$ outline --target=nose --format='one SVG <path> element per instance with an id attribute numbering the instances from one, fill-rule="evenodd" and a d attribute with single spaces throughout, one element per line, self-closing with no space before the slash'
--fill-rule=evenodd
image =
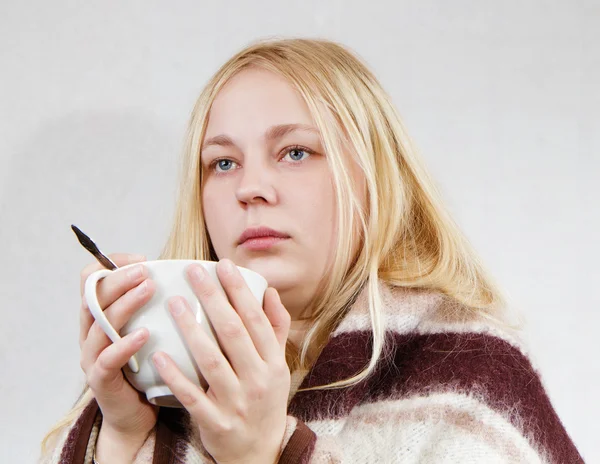
<path id="1" fill-rule="evenodd" d="M 238 201 L 246 204 L 263 203 L 275 203 L 277 199 L 276 192 L 273 183 L 272 175 L 267 167 L 260 163 L 248 163 L 247 161 L 242 169 L 242 174 L 239 179 L 235 194 Z"/>

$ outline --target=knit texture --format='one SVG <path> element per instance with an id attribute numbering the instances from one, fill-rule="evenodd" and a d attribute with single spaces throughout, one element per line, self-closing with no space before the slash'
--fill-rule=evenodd
<path id="1" fill-rule="evenodd" d="M 383 319 L 386 330 L 385 352 L 372 375 L 357 385 L 339 389 L 308 391 L 302 389 L 346 379 L 361 371 L 370 360 L 372 341 L 365 286 L 308 373 L 294 374 L 301 391 L 291 392 L 280 463 L 548 463 L 573 464 L 584 462 L 552 406 L 541 380 L 518 336 L 470 311 L 443 294 L 427 290 L 394 287 L 380 281 L 379 287 L 385 312 Z M 202 445 L 197 428 L 185 410 L 161 408 L 158 423 L 136 456 L 134 464 L 214 463 Z M 97 404 L 93 401 L 59 441 L 51 464 L 89 464 L 89 446 L 99 424 Z"/>

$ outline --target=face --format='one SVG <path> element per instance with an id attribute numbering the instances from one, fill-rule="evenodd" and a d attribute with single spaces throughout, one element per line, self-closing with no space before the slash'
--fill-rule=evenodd
<path id="1" fill-rule="evenodd" d="M 284 78 L 264 70 L 247 69 L 234 76 L 220 91 L 211 108 L 201 156 L 203 175 L 202 202 L 206 224 L 214 248 L 219 259 L 227 258 L 264 276 L 270 285 L 278 290 L 283 303 L 294 319 L 309 303 L 323 277 L 334 246 L 336 209 L 332 179 L 318 131 L 307 106 L 300 95 Z M 240 243 L 240 238 L 247 229 L 257 229 L 263 227 L 272 229 L 284 237 L 265 237 L 268 233 L 257 231 L 258 236 Z"/>

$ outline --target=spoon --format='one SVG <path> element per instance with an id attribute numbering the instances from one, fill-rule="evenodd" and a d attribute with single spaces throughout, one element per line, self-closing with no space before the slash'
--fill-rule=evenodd
<path id="1" fill-rule="evenodd" d="M 70 225 L 76 235 L 81 245 L 93 255 L 103 266 L 109 270 L 114 270 L 118 268 L 116 264 L 101 252 L 93 240 L 74 225 Z M 94 317 L 103 329 L 107 335 L 113 342 L 117 342 L 121 337 L 110 324 L 110 323 L 104 314 L 98 304 L 96 295 L 96 304 L 102 317 L 99 317 L 98 314 L 93 311 Z M 128 364 L 133 373 L 139 372 L 139 365 L 134 355 L 128 360 Z"/>
<path id="2" fill-rule="evenodd" d="M 78 228 L 78 227 L 72 224 L 71 227 L 78 239 L 81 245 L 93 255 L 104 267 L 108 269 L 113 270 L 118 268 L 118 266 L 104 254 L 102 253 L 92 239 Z"/>

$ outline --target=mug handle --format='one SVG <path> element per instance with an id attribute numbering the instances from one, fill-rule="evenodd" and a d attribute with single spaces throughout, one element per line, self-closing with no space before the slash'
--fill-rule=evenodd
<path id="1" fill-rule="evenodd" d="M 96 290 L 98 281 L 115 271 L 104 269 L 92 273 L 86 280 L 84 292 L 84 296 L 90 311 L 94 318 L 102 329 L 111 340 L 114 343 L 121 339 L 121 337 L 116 330 L 112 327 L 98 301 Z M 132 372 L 135 373 L 139 372 L 139 364 L 134 354 L 128 361 L 128 365 Z"/>

